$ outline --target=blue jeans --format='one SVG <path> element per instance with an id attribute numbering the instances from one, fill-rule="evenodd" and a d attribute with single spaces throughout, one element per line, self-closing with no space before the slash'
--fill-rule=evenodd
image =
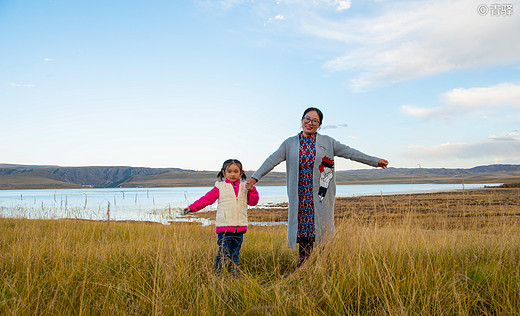
<path id="1" fill-rule="evenodd" d="M 227 232 L 222 233 L 218 233 L 218 239 L 217 244 L 219 245 L 219 249 L 218 254 L 216 260 L 216 272 L 219 273 L 221 272 L 223 266 L 225 266 L 231 273 L 236 274 L 238 273 L 239 259 L 239 255 L 243 239 L 244 232 L 235 233 Z"/>

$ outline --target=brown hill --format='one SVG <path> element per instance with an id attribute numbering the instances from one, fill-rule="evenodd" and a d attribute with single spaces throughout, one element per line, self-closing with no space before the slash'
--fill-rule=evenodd
<path id="1" fill-rule="evenodd" d="M 109 167 L 72 167 L 0 165 L 0 189 L 27 189 L 95 187 L 175 187 L 198 186 L 211 186 L 216 180 L 217 171 L 199 171 L 174 168 Z M 520 165 L 490 165 L 464 169 L 430 168 L 404 168 L 372 169 L 337 171 L 336 180 L 338 184 L 413 183 L 511 183 L 520 182 Z M 259 185 L 285 185 L 285 172 L 271 172 L 260 181 Z M 246 174 L 251 175 L 253 171 L 247 171 Z"/>

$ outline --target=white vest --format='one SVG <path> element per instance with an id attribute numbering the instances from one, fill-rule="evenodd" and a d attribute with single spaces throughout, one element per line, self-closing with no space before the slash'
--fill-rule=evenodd
<path id="1" fill-rule="evenodd" d="M 219 190 L 219 195 L 216 216 L 216 227 L 239 226 L 248 226 L 247 215 L 247 190 L 244 182 L 241 182 L 239 186 L 238 196 L 236 195 L 232 184 L 230 183 L 216 181 L 215 185 Z"/>

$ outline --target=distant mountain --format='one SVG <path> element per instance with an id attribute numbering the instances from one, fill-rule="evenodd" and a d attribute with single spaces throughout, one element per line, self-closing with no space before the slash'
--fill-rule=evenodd
<path id="1" fill-rule="evenodd" d="M 339 171 L 336 174 L 336 182 L 346 184 L 351 181 L 357 184 L 368 183 L 466 183 L 505 183 L 520 182 L 520 165 L 512 165 L 498 164 L 496 165 L 479 166 L 467 169 L 459 168 L 450 169 L 446 168 L 390 168 L 382 170 L 368 169 L 359 170 Z"/>
<path id="2" fill-rule="evenodd" d="M 33 188 L 59 188 L 94 187 L 99 187 L 103 188 L 116 187 L 136 174 L 149 176 L 167 172 L 171 170 L 181 170 L 179 169 L 145 168 L 127 167 L 68 167 L 46 166 L 20 166 L 10 165 L 6 168 L 0 168 L 0 189 L 5 189 L 20 188 L 24 189 Z"/>
<path id="3" fill-rule="evenodd" d="M 212 186 L 216 179 L 217 171 L 199 171 L 174 168 L 151 168 L 118 166 L 96 167 L 77 167 L 37 166 L 6 164 L 0 164 L 0 189 L 33 189 L 56 188 L 75 188 L 88 187 L 101 188 L 124 187 L 177 187 L 200 186 Z M 404 168 L 368 169 L 341 171 L 336 171 L 336 180 L 338 184 L 413 183 L 509 183 L 520 182 L 520 165 L 490 165 L 464 169 L 430 168 Z M 271 172 L 260 181 L 259 185 L 285 185 L 285 172 Z M 246 175 L 251 175 L 253 171 L 246 171 Z"/>
<path id="4" fill-rule="evenodd" d="M 1 164 L 0 162 L 0 168 L 6 168 L 4 169 L 13 168 L 42 168 L 53 167 L 57 167 L 59 166 L 53 165 L 28 165 L 10 164 L 5 164 L 7 163 Z"/>

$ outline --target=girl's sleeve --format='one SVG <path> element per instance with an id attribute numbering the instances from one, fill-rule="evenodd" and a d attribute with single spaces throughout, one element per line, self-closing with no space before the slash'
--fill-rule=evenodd
<path id="1" fill-rule="evenodd" d="M 361 152 L 355 149 L 343 144 L 336 140 L 333 140 L 334 155 L 338 156 L 358 162 L 372 166 L 377 167 L 380 158 L 368 155 Z"/>
<path id="2" fill-rule="evenodd" d="M 275 167 L 282 162 L 286 160 L 286 146 L 287 140 L 285 140 L 276 151 L 269 156 L 255 173 L 251 177 L 258 181 Z"/>
<path id="3" fill-rule="evenodd" d="M 209 205 L 213 204 L 218 199 L 219 195 L 219 190 L 216 186 L 202 197 L 190 205 L 189 206 L 191 212 L 196 212 L 204 208 Z"/>
<path id="4" fill-rule="evenodd" d="M 256 206 L 259 200 L 259 195 L 257 190 L 256 187 L 253 187 L 249 192 L 248 190 L 247 200 L 247 204 L 250 206 Z"/>

